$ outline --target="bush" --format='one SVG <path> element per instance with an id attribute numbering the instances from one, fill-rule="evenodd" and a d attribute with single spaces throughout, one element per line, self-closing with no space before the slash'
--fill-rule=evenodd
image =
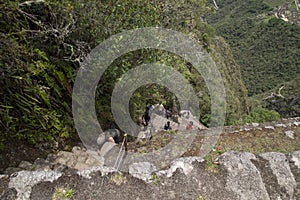
<path id="1" fill-rule="evenodd" d="M 273 121 L 279 120 L 281 118 L 279 113 L 273 110 L 269 110 L 264 108 L 257 107 L 259 108 L 255 108 L 248 116 L 247 115 L 243 121 L 247 123 L 252 123 L 254 122 L 261 123 Z"/>

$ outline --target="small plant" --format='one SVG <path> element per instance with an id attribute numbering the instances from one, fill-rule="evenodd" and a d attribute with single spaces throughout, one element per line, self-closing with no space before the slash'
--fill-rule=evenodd
<path id="1" fill-rule="evenodd" d="M 155 185 L 158 185 L 161 179 L 161 177 L 155 174 L 152 175 L 150 180 L 152 180 Z"/>
<path id="2" fill-rule="evenodd" d="M 176 135 L 177 133 L 177 131 L 173 130 L 168 130 L 167 132 L 172 135 Z"/>
<path id="3" fill-rule="evenodd" d="M 212 155 L 212 153 L 209 154 L 204 157 L 204 159 L 206 162 L 206 170 L 210 172 L 217 173 L 218 173 L 219 167 L 218 163 L 216 162 L 215 161 L 216 155 Z"/>
<path id="4" fill-rule="evenodd" d="M 120 185 L 127 182 L 127 180 L 125 176 L 121 173 L 116 173 L 112 175 L 110 181 L 116 184 L 116 185 Z"/>
<path id="5" fill-rule="evenodd" d="M 206 198 L 202 195 L 198 195 L 197 200 L 206 200 Z"/>
<path id="6" fill-rule="evenodd" d="M 57 188 L 54 193 L 52 199 L 53 200 L 68 200 L 72 198 L 74 194 L 74 190 L 69 188 Z"/>

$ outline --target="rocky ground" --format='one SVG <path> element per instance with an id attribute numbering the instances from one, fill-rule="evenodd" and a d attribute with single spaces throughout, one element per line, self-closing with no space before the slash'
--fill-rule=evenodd
<path id="1" fill-rule="evenodd" d="M 199 200 L 206 199 L 300 199 L 300 118 L 294 118 L 266 124 L 254 124 L 232 127 L 226 127 L 216 145 L 209 154 L 203 158 L 197 157 L 197 150 L 204 136 L 199 134 L 189 149 L 182 157 L 175 160 L 168 167 L 160 169 L 152 163 L 146 162 L 134 163 L 129 166 L 129 171 L 121 173 L 110 167 L 105 166 L 103 158 L 96 157 L 95 152 L 79 147 L 74 147 L 70 152 L 62 151 L 57 154 L 49 154 L 47 159 L 37 159 L 33 162 L 22 161 L 18 167 L 8 167 L 0 177 L 0 199 L 195 199 Z M 142 152 L 151 152 L 162 147 L 169 142 L 176 133 L 176 131 L 156 133 L 151 140 L 134 141 L 129 144 L 129 151 Z"/>

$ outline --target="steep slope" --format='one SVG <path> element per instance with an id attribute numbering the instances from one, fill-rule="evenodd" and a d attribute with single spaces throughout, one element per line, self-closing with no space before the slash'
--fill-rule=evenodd
<path id="1" fill-rule="evenodd" d="M 250 103 L 254 108 L 257 104 L 261 104 L 265 107 L 269 109 L 276 110 L 281 116 L 288 117 L 293 117 L 300 116 L 300 82 L 300 75 L 298 74 L 295 79 L 278 86 L 271 90 L 261 94 L 253 96 L 250 101 L 252 103 Z"/>
<path id="2" fill-rule="evenodd" d="M 223 1 L 218 1 L 219 8 L 214 15 L 208 16 L 208 22 L 212 24 L 216 29 L 217 34 L 223 36 L 230 45 L 235 59 L 241 67 L 242 76 L 247 88 L 249 92 L 249 96 L 265 92 L 279 85 L 295 78 L 296 74 L 300 72 L 300 27 L 295 24 L 288 23 L 283 20 L 276 17 L 272 6 L 280 5 L 281 1 L 272 2 L 272 4 L 257 0 L 245 1 L 237 1 L 225 0 Z"/>

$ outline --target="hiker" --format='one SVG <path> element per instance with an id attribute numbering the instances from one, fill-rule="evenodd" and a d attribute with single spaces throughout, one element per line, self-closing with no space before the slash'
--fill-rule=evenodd
<path id="1" fill-rule="evenodd" d="M 158 107 L 158 113 L 160 116 L 164 116 L 165 111 L 164 107 L 162 103 L 160 103 Z"/>
<path id="2" fill-rule="evenodd" d="M 143 115 L 142 118 L 143 121 L 144 119 L 145 123 L 145 124 L 143 125 L 148 126 L 149 122 L 151 118 L 150 119 L 150 114 L 152 107 L 149 103 L 148 105 L 147 103 L 146 110 Z"/>
<path id="3" fill-rule="evenodd" d="M 172 130 L 171 126 L 170 125 L 170 121 L 167 121 L 167 122 L 164 127 L 164 130 Z"/>
<path id="4" fill-rule="evenodd" d="M 168 107 L 167 106 L 165 110 L 166 116 L 167 119 L 171 118 L 172 114 L 172 112 L 171 108 Z"/>
<path id="5" fill-rule="evenodd" d="M 108 142 L 114 143 L 118 144 L 119 143 L 120 135 L 120 131 L 117 129 L 109 129 L 107 130 L 98 136 L 100 137 L 97 138 L 97 142 L 99 145 L 103 145 L 103 143 Z"/>
<path id="6" fill-rule="evenodd" d="M 144 120 L 144 125 L 147 126 L 148 126 L 150 119 L 150 115 L 149 111 L 145 111 L 142 117 L 143 122 Z"/>
<path id="7" fill-rule="evenodd" d="M 187 124 L 186 129 L 187 130 L 192 130 L 193 128 L 193 122 L 191 121 Z"/>
<path id="8" fill-rule="evenodd" d="M 152 109 L 152 105 L 151 104 L 147 104 L 146 107 L 146 111 L 151 111 Z"/>
<path id="9" fill-rule="evenodd" d="M 187 66 L 189 70 L 189 72 L 192 72 L 192 65 L 189 61 L 187 64 Z"/>

